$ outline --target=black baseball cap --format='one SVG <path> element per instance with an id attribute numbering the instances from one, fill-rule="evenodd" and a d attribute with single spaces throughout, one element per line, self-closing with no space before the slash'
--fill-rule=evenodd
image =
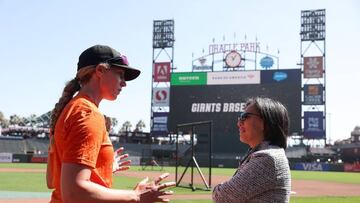
<path id="1" fill-rule="evenodd" d="M 129 66 L 129 64 L 127 58 L 114 49 L 108 46 L 104 45 L 95 45 L 91 47 L 82 52 L 79 58 L 77 70 L 79 71 L 82 68 L 91 65 L 96 65 L 100 63 L 107 63 L 115 67 L 119 67 L 125 71 L 124 76 L 126 81 L 128 81 L 132 80 L 136 78 L 140 75 L 141 71 L 135 68 Z"/>

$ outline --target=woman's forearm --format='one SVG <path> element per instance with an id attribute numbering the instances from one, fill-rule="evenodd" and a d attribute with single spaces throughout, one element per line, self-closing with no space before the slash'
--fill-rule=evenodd
<path id="1" fill-rule="evenodd" d="M 119 190 L 107 188 L 92 182 L 88 180 L 82 180 L 84 181 L 79 181 L 77 185 L 72 188 L 73 189 L 62 190 L 62 195 L 65 203 L 89 203 L 108 202 L 127 203 L 140 202 L 140 196 L 133 190 Z"/>

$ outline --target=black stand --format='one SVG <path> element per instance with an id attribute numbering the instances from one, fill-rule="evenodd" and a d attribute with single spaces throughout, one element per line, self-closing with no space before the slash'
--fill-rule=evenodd
<path id="1" fill-rule="evenodd" d="M 211 159 L 212 153 L 211 145 L 212 135 L 211 130 L 212 126 L 212 122 L 210 121 L 205 121 L 203 122 L 199 122 L 184 124 L 177 125 L 176 147 L 176 186 L 179 187 L 180 183 L 189 167 L 191 167 L 191 181 L 190 186 L 192 190 L 193 191 L 197 190 L 196 189 L 194 185 L 194 164 L 197 169 L 206 188 L 205 190 L 210 190 L 211 188 L 211 177 L 212 157 Z M 208 135 L 209 145 L 209 182 L 208 184 L 201 170 L 195 157 L 194 133 L 194 126 L 198 126 L 196 125 L 209 125 L 209 137 Z M 179 128 L 184 127 L 189 127 L 187 126 L 191 126 L 191 158 L 188 162 L 184 171 L 181 176 L 179 180 L 178 179 L 178 165 L 179 167 L 178 158 L 178 143 Z"/>

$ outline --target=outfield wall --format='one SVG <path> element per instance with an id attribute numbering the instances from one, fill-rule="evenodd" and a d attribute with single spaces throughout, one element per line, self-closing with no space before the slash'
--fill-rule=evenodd
<path id="1" fill-rule="evenodd" d="M 26 154 L 21 154 L 5 153 L 0 153 L 0 163 L 47 163 L 47 155 Z"/>
<path id="2" fill-rule="evenodd" d="M 1 140 L 2 146 L 8 147 L 9 149 L 6 153 L 5 148 L 1 148 L 2 152 L 0 152 L 0 163 L 47 163 L 47 154 L 44 152 L 48 144 L 45 140 L 41 140 L 41 142 L 33 144 L 36 140 L 14 140 L 8 141 Z M 175 145 L 146 144 L 114 143 L 115 150 L 121 146 L 125 148 L 125 153 L 129 154 L 132 161 L 132 165 L 141 165 L 149 163 L 153 160 L 157 160 L 158 163 L 165 166 L 175 165 L 175 161 L 174 153 L 176 153 Z M 336 163 L 313 162 L 304 162 L 300 159 L 290 159 L 290 168 L 293 170 L 320 171 L 335 171 L 356 172 L 360 172 L 360 162 L 350 163 L 342 163 L 334 164 Z M 216 167 L 237 168 L 239 161 L 242 157 L 238 155 L 240 153 L 231 153 L 233 154 L 225 153 L 213 152 L 212 157 L 212 166 Z M 200 167 L 208 167 L 209 165 L 208 153 L 204 151 L 208 148 L 207 144 L 200 143 L 201 139 L 200 138 L 196 148 L 195 156 Z M 186 165 L 191 154 L 189 150 L 190 145 L 179 145 L 179 152 L 180 156 L 179 160 L 182 165 Z M 29 151 L 30 148 L 24 149 L 19 146 L 39 146 L 35 149 L 43 148 L 42 154 L 36 153 L 40 150 L 33 150 Z M 16 149 L 14 152 L 9 151 Z"/>
<path id="3" fill-rule="evenodd" d="M 360 172 L 360 162 L 352 163 L 337 163 L 339 164 L 331 163 L 319 163 L 301 162 L 296 163 L 290 163 L 290 170 L 316 171 L 326 171 L 349 172 Z M 47 155 L 23 154 L 0 153 L 0 163 L 47 163 Z M 225 158 L 220 155 L 213 157 L 212 162 L 213 167 L 218 167 L 237 168 L 240 157 L 229 157 Z M 128 158 L 132 161 L 132 165 L 143 165 L 149 163 L 150 165 L 151 157 L 131 156 Z M 198 163 L 201 167 L 208 167 L 209 162 L 208 162 L 206 154 L 200 154 L 196 156 Z M 160 165 L 168 166 L 175 165 L 175 160 L 168 157 L 164 157 L 163 159 L 157 159 L 155 158 Z M 188 156 L 183 156 L 179 163 L 184 166 L 188 163 Z"/>

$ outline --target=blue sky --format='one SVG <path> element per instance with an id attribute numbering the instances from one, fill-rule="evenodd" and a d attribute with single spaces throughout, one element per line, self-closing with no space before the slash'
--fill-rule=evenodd
<path id="1" fill-rule="evenodd" d="M 360 99 L 358 78 L 360 74 L 360 60 L 357 52 L 360 46 L 360 2 L 355 0 L 334 1 L 316 0 L 289 1 L 281 0 L 274 1 L 258 0 L 249 1 L 237 0 L 208 1 L 202 0 L 189 0 L 177 1 L 155 0 L 151 1 L 139 0 L 121 0 L 86 1 L 56 0 L 52 1 L 38 0 L 29 1 L 23 0 L 0 0 L 0 58 L 1 62 L 0 85 L 1 89 L 0 110 L 8 117 L 13 114 L 28 116 L 33 113 L 39 115 L 52 109 L 59 97 L 66 82 L 75 76 L 78 56 L 84 49 L 95 44 L 108 44 L 128 56 L 131 65 L 141 69 L 142 73 L 138 80 L 130 81 L 116 102 L 103 102 L 100 106 L 103 113 L 118 119 L 120 124 L 127 120 L 134 124 L 141 119 L 145 121 L 148 131 L 150 119 L 152 50 L 152 32 L 153 20 L 175 19 L 175 50 L 174 63 L 179 71 L 191 71 L 192 53 L 199 56 L 203 49 L 207 49 L 214 37 L 216 42 L 221 42 L 223 38 L 232 40 L 235 32 L 239 42 L 246 35 L 249 41 L 258 39 L 262 47 L 268 46 L 269 53 L 275 53 L 280 49 L 280 68 L 296 68 L 300 58 L 300 10 L 326 9 L 326 83 L 328 136 L 333 140 L 347 138 L 356 125 L 360 125 Z"/>

